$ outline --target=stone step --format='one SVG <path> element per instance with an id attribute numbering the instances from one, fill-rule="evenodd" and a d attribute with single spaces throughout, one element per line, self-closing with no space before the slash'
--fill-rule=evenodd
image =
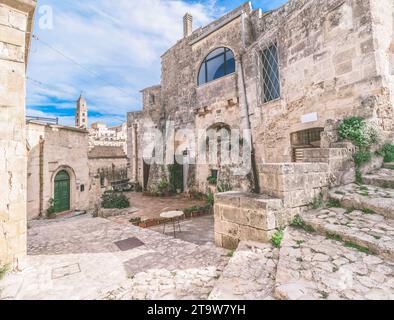
<path id="1" fill-rule="evenodd" d="M 394 162 L 390 162 L 388 163 L 384 163 L 383 167 L 387 169 L 393 169 L 394 167 Z"/>
<path id="2" fill-rule="evenodd" d="M 270 244 L 264 244 L 250 241 L 240 243 L 238 248 L 234 253 L 228 264 L 223 271 L 222 275 L 216 283 L 209 297 L 209 300 L 272 300 L 275 281 L 275 277 L 279 251 Z"/>
<path id="3" fill-rule="evenodd" d="M 303 213 L 301 215 L 305 223 L 310 226 L 322 235 L 331 238 L 341 239 L 343 241 L 353 243 L 365 248 L 378 255 L 394 261 L 394 220 L 385 218 L 384 216 L 377 214 L 367 214 L 361 211 L 352 211 L 341 208 L 326 209 L 314 210 Z"/>
<path id="4" fill-rule="evenodd" d="M 387 218 L 394 219 L 394 189 L 387 189 L 369 185 L 362 186 L 355 184 L 350 184 L 348 185 L 331 189 L 329 193 L 330 198 L 337 201 L 345 208 L 352 208 L 368 212 L 370 211 L 384 216 Z"/>
<path id="5" fill-rule="evenodd" d="M 394 170 L 388 169 L 382 169 L 368 175 L 363 176 L 364 183 L 368 185 L 371 185 L 383 188 L 389 188 L 394 189 Z"/>
<path id="6" fill-rule="evenodd" d="M 276 277 L 275 291 L 274 296 L 279 299 L 286 300 L 327 300 L 371 300 L 375 299 L 390 300 L 394 299 L 394 283 L 392 278 L 394 267 L 393 263 L 377 256 L 367 254 L 356 249 L 348 247 L 342 242 L 327 239 L 320 235 L 289 227 L 286 231 L 280 251 Z"/>

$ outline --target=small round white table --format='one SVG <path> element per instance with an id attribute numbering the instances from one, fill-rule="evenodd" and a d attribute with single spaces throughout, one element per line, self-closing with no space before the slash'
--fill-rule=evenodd
<path id="1" fill-rule="evenodd" d="M 171 220 L 172 224 L 173 222 L 174 236 L 175 239 L 176 235 L 176 222 L 178 222 L 179 232 L 181 232 L 180 219 L 184 216 L 184 212 L 180 211 L 167 211 L 169 212 L 164 212 L 160 214 L 160 217 L 166 219 L 167 219 L 164 223 L 164 227 L 163 234 L 165 234 L 167 220 Z"/>

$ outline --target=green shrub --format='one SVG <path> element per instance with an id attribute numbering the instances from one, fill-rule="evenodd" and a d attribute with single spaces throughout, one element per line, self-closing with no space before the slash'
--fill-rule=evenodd
<path id="1" fill-rule="evenodd" d="M 214 205 L 214 194 L 211 192 L 209 192 L 207 196 L 207 203 L 212 206 Z"/>
<path id="2" fill-rule="evenodd" d="M 158 188 L 159 192 L 164 192 L 168 191 L 169 187 L 169 183 L 166 181 L 165 180 L 161 180 L 158 185 Z"/>
<path id="3" fill-rule="evenodd" d="M 273 245 L 277 248 L 280 248 L 281 246 L 282 241 L 284 237 L 284 231 L 281 229 L 280 229 L 273 235 L 271 241 Z"/>
<path id="4" fill-rule="evenodd" d="M 379 150 L 378 155 L 380 155 L 384 157 L 384 161 L 387 162 L 394 162 L 394 145 L 392 144 L 386 144 Z"/>
<path id="5" fill-rule="evenodd" d="M 210 185 L 216 185 L 217 183 L 217 177 L 213 176 L 209 176 L 207 179 L 207 180 Z"/>
<path id="6" fill-rule="evenodd" d="M 105 192 L 102 197 L 102 207 L 106 209 L 121 209 L 128 208 L 131 206 L 130 205 L 129 201 L 125 195 L 121 193 L 109 192 Z"/>
<path id="7" fill-rule="evenodd" d="M 341 139 L 348 140 L 352 142 L 359 150 L 353 155 L 356 168 L 356 183 L 362 184 L 363 182 L 362 175 L 359 169 L 361 166 L 371 161 L 372 157 L 371 147 L 379 141 L 379 137 L 378 132 L 373 126 L 367 124 L 363 118 L 359 117 L 351 117 L 343 120 L 338 129 L 338 133 Z"/>
<path id="8" fill-rule="evenodd" d="M 365 148 L 370 148 L 373 144 L 378 142 L 378 133 L 376 129 L 366 124 L 364 119 L 360 117 L 351 117 L 343 120 L 341 124 L 338 129 L 338 131 L 340 138 L 351 141 L 354 145 L 362 149 Z"/>
<path id="9" fill-rule="evenodd" d="M 312 203 L 311 204 L 312 208 L 315 209 L 319 209 L 323 207 L 324 203 L 323 199 L 321 195 L 320 195 L 316 197 L 315 197 Z"/>
<path id="10" fill-rule="evenodd" d="M 341 208 L 342 206 L 339 200 L 334 199 L 330 199 L 327 204 L 328 208 Z"/>
<path id="11" fill-rule="evenodd" d="M 370 162 L 372 158 L 372 153 L 368 151 L 364 151 L 360 150 L 361 151 L 356 152 L 353 156 L 356 167 L 359 168 L 363 165 Z"/>
<path id="12" fill-rule="evenodd" d="M 49 206 L 47 210 L 47 216 L 48 218 L 52 218 L 54 216 L 55 212 L 55 202 L 53 198 L 52 197 L 49 201 Z"/>
<path id="13" fill-rule="evenodd" d="M 317 231 L 311 226 L 306 224 L 304 220 L 303 220 L 301 216 L 297 215 L 293 220 L 291 224 L 291 226 L 298 229 L 302 229 L 307 232 L 309 233 L 313 233 Z"/>
<path id="14" fill-rule="evenodd" d="M 356 169 L 356 183 L 360 185 L 364 183 L 363 177 L 361 171 L 358 169 Z"/>

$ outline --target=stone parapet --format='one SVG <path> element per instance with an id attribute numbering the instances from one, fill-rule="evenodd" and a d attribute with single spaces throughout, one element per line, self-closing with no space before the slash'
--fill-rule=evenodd
<path id="1" fill-rule="evenodd" d="M 229 192 L 215 195 L 215 241 L 218 246 L 230 249 L 234 249 L 238 247 L 239 242 L 248 240 L 262 242 L 268 242 L 271 238 L 277 227 L 280 222 L 278 218 L 283 207 L 281 200 L 264 195 L 259 195 L 247 193 Z"/>
<path id="2" fill-rule="evenodd" d="M 262 192 L 270 196 L 278 198 L 282 200 L 285 208 L 295 208 L 309 205 L 313 200 L 317 196 L 328 189 L 329 182 L 328 175 L 329 165 L 326 163 L 286 163 L 282 164 L 265 164 L 260 166 L 260 184 Z"/>

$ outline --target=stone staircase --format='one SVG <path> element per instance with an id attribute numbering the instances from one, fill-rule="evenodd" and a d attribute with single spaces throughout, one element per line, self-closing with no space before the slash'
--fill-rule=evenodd
<path id="1" fill-rule="evenodd" d="M 373 300 L 377 299 L 394 300 L 394 188 L 390 185 L 394 177 L 394 170 L 382 169 L 364 178 L 367 185 L 350 184 L 330 190 L 327 208 L 315 209 L 301 213 L 293 225 L 285 230 L 280 250 L 269 243 L 241 242 L 214 287 L 208 299 L 215 300 L 225 299 L 234 300 L 252 299 L 257 300 L 275 299 L 286 300 L 345 300 L 350 299 Z"/>

